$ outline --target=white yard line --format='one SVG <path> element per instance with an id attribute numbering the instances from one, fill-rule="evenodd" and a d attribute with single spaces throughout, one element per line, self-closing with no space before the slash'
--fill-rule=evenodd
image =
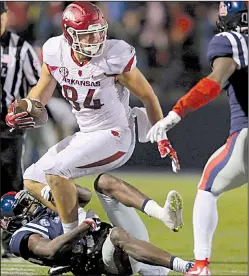
<path id="1" fill-rule="evenodd" d="M 28 275 L 36 276 L 37 275 L 38 276 L 39 274 L 35 274 L 34 272 L 28 273 L 23 272 L 21 273 L 10 271 L 12 272 L 8 271 L 10 272 L 1 272 L 1 276 L 7 275 L 20 276 L 30 276 Z"/>
<path id="2" fill-rule="evenodd" d="M 30 268 L 26 267 L 28 268 L 24 267 L 26 268 L 16 267 L 5 267 L 0 270 L 2 271 L 28 271 L 26 272 L 31 271 L 35 271 L 35 268 Z"/>
<path id="3" fill-rule="evenodd" d="M 6 259 L 8 258 L 4 259 L 6 258 L 1 258 L 1 264 L 8 263 L 8 264 L 11 263 L 30 263 L 21 258 L 10 258 Z"/>

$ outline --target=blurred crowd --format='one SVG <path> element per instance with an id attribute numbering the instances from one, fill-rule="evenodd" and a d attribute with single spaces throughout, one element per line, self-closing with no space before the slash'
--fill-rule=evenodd
<path id="1" fill-rule="evenodd" d="M 136 49 L 139 69 L 143 72 L 155 89 L 156 92 L 162 101 L 166 98 L 177 98 L 184 93 L 203 76 L 210 70 L 206 57 L 207 48 L 208 42 L 213 35 L 216 28 L 216 23 L 218 7 L 218 2 L 136 2 L 124 2 L 120 1 L 114 2 L 93 2 L 101 8 L 109 24 L 108 37 L 111 38 L 123 39 L 134 46 Z M 70 2 L 8 2 L 9 10 L 9 28 L 13 30 L 22 36 L 35 47 L 38 52 L 39 52 L 44 42 L 49 38 L 61 34 L 61 17 L 63 10 Z"/>

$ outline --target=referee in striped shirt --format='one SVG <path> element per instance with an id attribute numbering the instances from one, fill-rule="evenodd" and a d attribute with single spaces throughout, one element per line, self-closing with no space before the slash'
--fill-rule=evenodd
<path id="1" fill-rule="evenodd" d="M 0 39 L 1 61 L 0 67 L 1 81 L 0 89 L 1 97 L 1 130 L 0 134 L 1 142 L 1 196 L 10 191 L 18 191 L 23 189 L 22 168 L 22 160 L 21 162 L 24 139 L 24 130 L 17 130 L 10 132 L 10 128 L 5 123 L 5 117 L 7 114 L 10 104 L 16 99 L 24 98 L 28 93 L 30 88 L 36 84 L 39 78 L 41 70 L 40 62 L 31 45 L 17 35 L 6 30 L 7 19 L 7 7 L 6 2 L 0 1 L 1 27 Z M 11 256 L 8 249 L 8 244 L 10 239 L 9 234 L 5 233 L 2 233 L 2 243 L 5 250 L 5 253 L 1 256 L 7 258 Z"/>

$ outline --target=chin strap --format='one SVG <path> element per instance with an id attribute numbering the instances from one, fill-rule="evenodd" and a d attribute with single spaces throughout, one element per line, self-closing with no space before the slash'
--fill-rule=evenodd
<path id="1" fill-rule="evenodd" d="M 243 27 L 237 26 L 235 30 L 237 31 L 235 32 L 244 33 L 248 33 L 248 27 Z"/>

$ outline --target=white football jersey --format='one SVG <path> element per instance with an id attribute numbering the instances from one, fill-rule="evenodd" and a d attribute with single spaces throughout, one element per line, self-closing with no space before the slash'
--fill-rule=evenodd
<path id="1" fill-rule="evenodd" d="M 117 82 L 115 76 L 122 73 L 133 69 L 136 65 L 135 48 L 121 40 L 107 40 L 103 54 L 99 57 L 93 57 L 90 61 L 80 64 L 75 58 L 71 49 L 63 35 L 51 38 L 43 45 L 43 61 L 47 66 L 52 75 L 62 87 L 62 91 L 64 98 L 70 102 L 72 106 L 72 110 L 75 115 L 81 131 L 88 132 L 118 127 L 124 128 L 128 127 L 129 99 L 129 90 Z"/>

